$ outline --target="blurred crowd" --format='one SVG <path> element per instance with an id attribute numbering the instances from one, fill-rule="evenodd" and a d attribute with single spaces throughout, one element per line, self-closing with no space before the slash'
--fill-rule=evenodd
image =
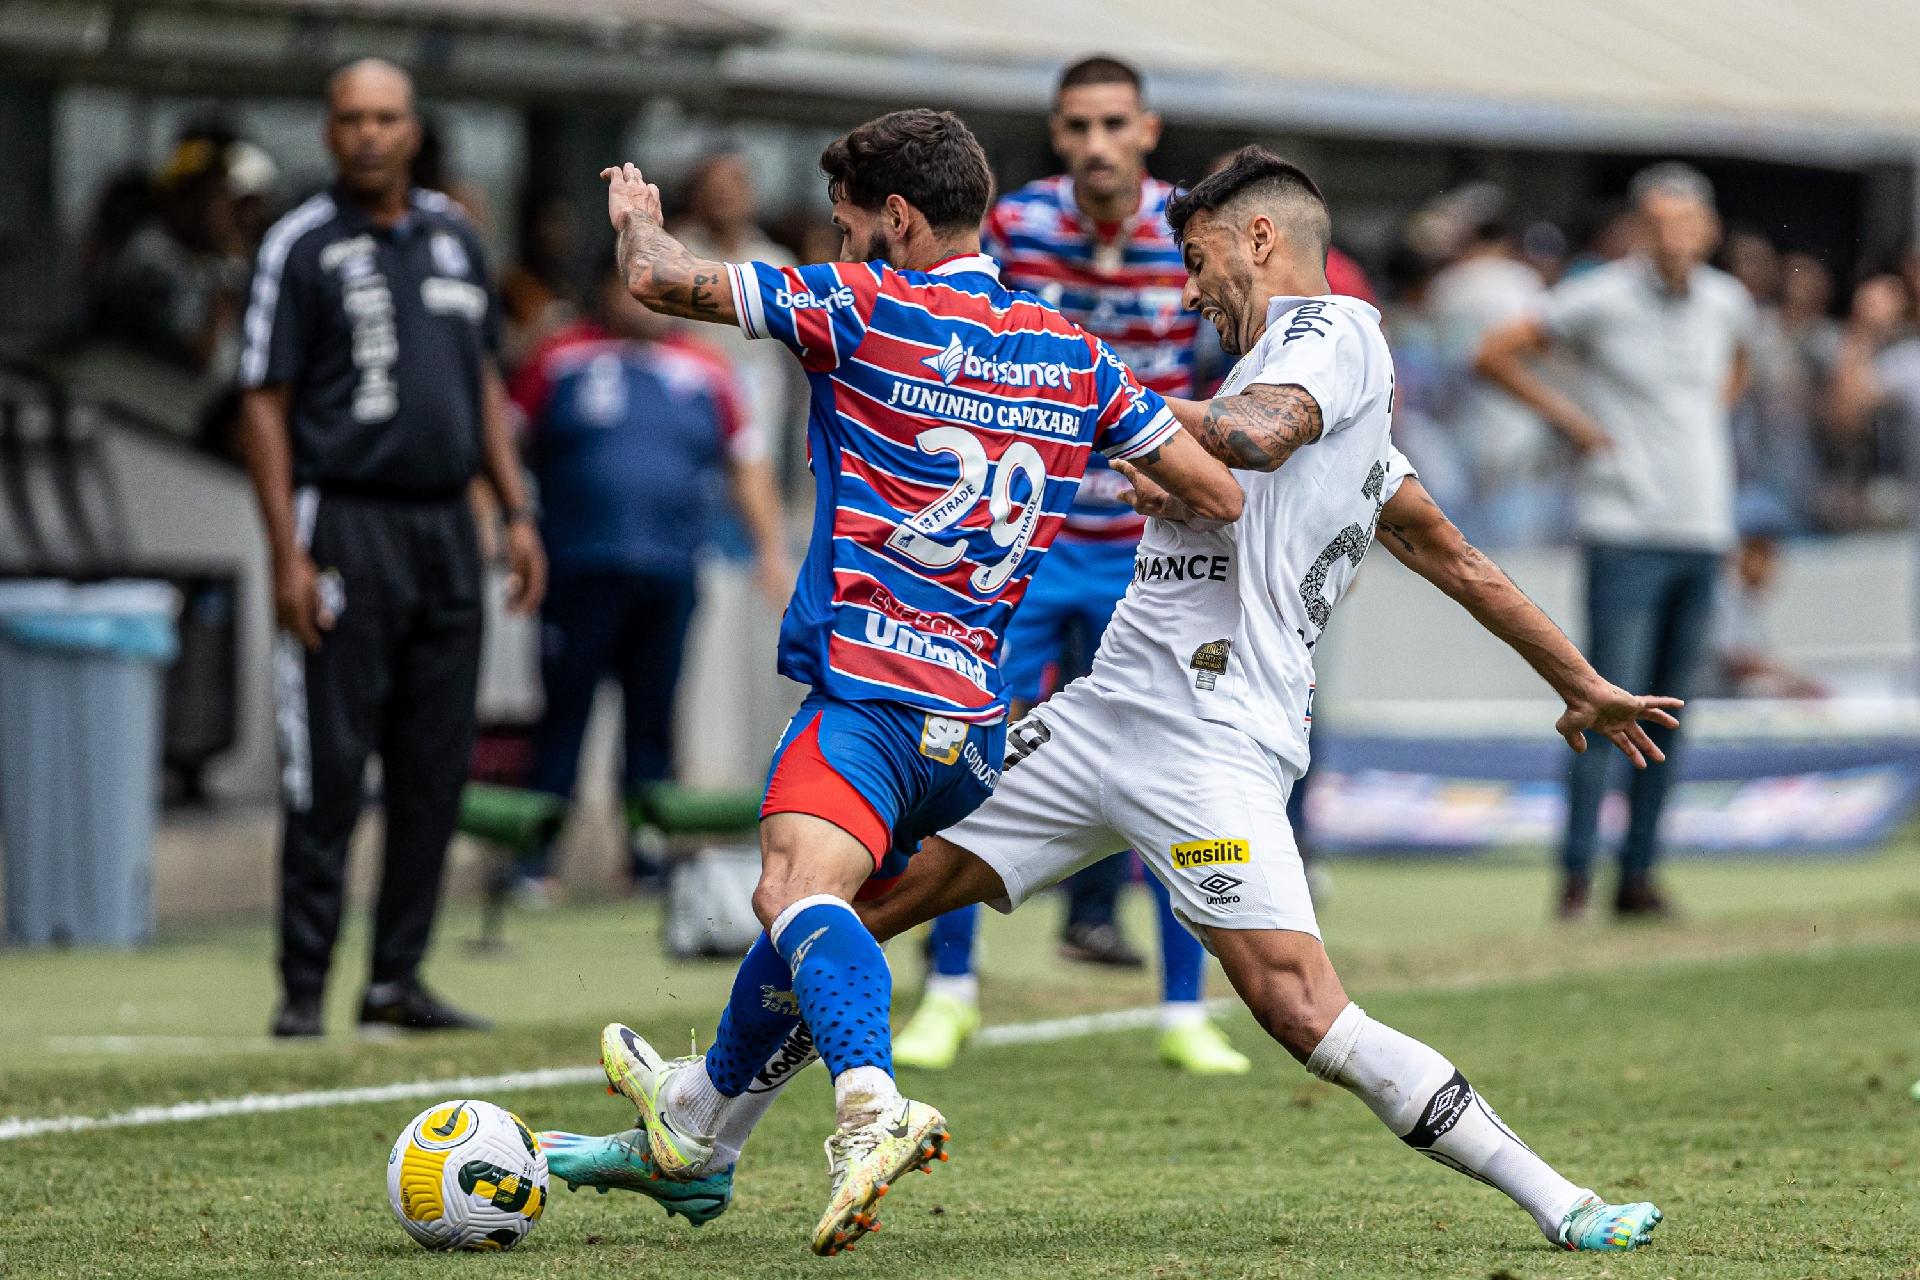
<path id="1" fill-rule="evenodd" d="M 1905 525 L 1913 513 L 1912 457 L 1920 421 L 1920 249 L 1846 287 L 1813 249 L 1742 223 L 1731 209 L 1713 262 L 1742 284 L 1757 308 L 1742 392 L 1731 414 L 1741 548 L 1720 590 L 1717 689 L 1727 693 L 1811 695 L 1818 687 L 1766 658 L 1765 603 L 1785 540 Z M 1495 552 L 1574 542 L 1579 452 L 1568 439 L 1476 367 L 1487 335 L 1537 310 L 1554 287 L 1643 248 L 1644 224 L 1626 200 L 1596 208 L 1580 229 L 1524 218 L 1497 185 L 1476 182 L 1433 198 L 1406 218 L 1393 245 L 1342 270 L 1382 299 L 1397 366 L 1396 435 L 1432 490 L 1474 542 Z M 119 176 L 100 195 L 82 252 L 86 331 L 200 378 L 208 390 L 205 440 L 214 451 L 230 451 L 235 397 L 220 394 L 234 382 L 249 271 L 266 228 L 299 197 L 266 150 L 217 123 L 189 126 L 157 169 Z M 806 485 L 804 386 L 777 348 L 707 326 L 697 336 L 630 324 L 601 287 L 607 245 L 583 232 L 598 216 L 561 194 L 527 191 L 511 232 L 509 260 L 496 271 L 503 324 L 501 358 L 508 377 L 524 387 L 543 352 L 584 325 L 608 326 L 627 341 L 697 344 L 724 368 L 729 398 L 789 504 Z M 796 216 L 773 224 L 759 207 L 751 165 L 741 152 L 711 152 L 669 183 L 675 232 L 701 254 L 784 264 L 833 257 L 838 243 L 824 219 Z M 765 512 L 742 513 L 738 499 L 713 501 L 707 549 L 740 560 L 767 559 L 752 526 Z M 493 212 L 454 178 L 429 120 L 414 179 L 443 191 L 489 229 Z M 1570 386 L 1577 380 L 1566 352 L 1549 350 L 1536 363 L 1547 381 Z M 725 467 L 697 470 L 715 500 L 730 481 Z"/>
<path id="2" fill-rule="evenodd" d="M 1480 345 L 1489 331 L 1536 310 L 1553 286 L 1642 249 L 1641 223 L 1626 203 L 1601 208 L 1578 239 L 1555 224 L 1517 219 L 1499 187 L 1476 183 L 1441 195 L 1413 214 L 1384 266 L 1389 320 L 1400 390 L 1395 429 L 1443 504 L 1477 543 L 1495 551 L 1568 541 L 1575 453 L 1540 417 L 1490 383 L 1475 367 Z M 1909 251 L 1846 290 L 1816 251 L 1741 223 L 1733 210 L 1714 260 L 1749 292 L 1758 313 L 1744 389 L 1731 414 L 1742 534 L 1767 540 L 1903 526 L 1914 512 L 1909 457 L 1920 405 L 1920 251 Z"/>

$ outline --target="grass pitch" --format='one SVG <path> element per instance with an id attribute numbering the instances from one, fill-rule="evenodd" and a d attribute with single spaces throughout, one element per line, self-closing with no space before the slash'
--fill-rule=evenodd
<path id="1" fill-rule="evenodd" d="M 1522 1135 L 1566 1173 L 1614 1197 L 1654 1198 L 1669 1214 L 1648 1253 L 1608 1258 L 1554 1252 L 1505 1197 L 1434 1166 L 1388 1138 L 1357 1100 L 1311 1079 L 1238 1014 L 1227 1025 L 1258 1065 L 1250 1078 L 1200 1082 L 1166 1072 L 1142 1032 L 976 1051 L 944 1075 L 902 1072 L 903 1088 L 942 1107 L 956 1130 L 955 1160 L 884 1202 L 884 1232 L 851 1257 L 819 1261 L 804 1246 L 826 1188 L 819 1145 L 830 1111 L 824 1072 L 803 1077 L 756 1137 L 731 1213 L 697 1232 L 637 1196 L 560 1193 L 528 1243 L 508 1256 L 430 1256 L 405 1239 L 384 1205 L 384 1153 L 398 1129 L 430 1099 L 0 1142 L 10 1202 L 0 1218 L 0 1275 L 11 1277 L 360 1276 L 752 1277 L 823 1274 L 1007 1277 L 1635 1277 L 1920 1278 L 1920 1111 L 1905 1090 L 1920 1069 L 1920 849 L 1910 843 L 1875 859 L 1783 864 L 1729 862 L 1676 868 L 1673 884 L 1695 915 L 1683 927 L 1547 929 L 1542 920 L 1547 878 L 1521 864 L 1342 865 L 1324 924 L 1351 989 L 1373 1014 L 1447 1052 Z M 599 1023 L 622 1016 L 671 1047 L 693 1026 L 706 1041 L 731 969 L 662 961 L 650 905 L 617 903 L 513 920 L 511 951 L 475 954 L 459 945 L 472 917 L 453 913 L 430 971 L 450 995 L 502 1018 L 494 1034 L 366 1044 L 346 1034 L 364 936 L 349 935 L 334 1004 L 341 1033 L 318 1046 L 276 1046 L 259 1034 L 271 1007 L 270 942 L 259 927 L 194 931 L 136 956 L 0 953 L 0 1116 L 99 1115 L 149 1103 L 591 1063 Z M 984 964 L 990 1022 L 1149 1002 L 1152 983 L 1051 962 L 1052 907 L 1039 905 L 988 928 Z M 621 1103 L 583 1086 L 494 1095 L 537 1127 L 610 1129 L 626 1122 Z M 913 990 L 914 947 L 895 946 L 904 993 Z"/>

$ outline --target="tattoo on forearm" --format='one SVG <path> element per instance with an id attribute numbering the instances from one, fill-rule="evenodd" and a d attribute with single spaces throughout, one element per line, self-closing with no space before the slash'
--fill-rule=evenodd
<path id="1" fill-rule="evenodd" d="M 629 218 L 618 238 L 617 251 L 629 289 L 653 310 L 686 318 L 720 322 L 732 321 L 732 306 L 724 269 L 699 259 L 658 224 L 637 216 Z"/>
<path id="2" fill-rule="evenodd" d="M 1208 402 L 1194 435 L 1208 452 L 1231 467 L 1269 472 L 1281 466 L 1294 451 L 1317 440 L 1324 430 L 1319 407 L 1311 395 L 1298 386 L 1261 386 L 1237 395 L 1216 398 Z"/>
<path id="3" fill-rule="evenodd" d="M 1394 539 L 1403 550 L 1410 554 L 1417 554 L 1418 548 L 1414 542 L 1400 525 L 1381 519 L 1376 526 L 1378 531 Z"/>

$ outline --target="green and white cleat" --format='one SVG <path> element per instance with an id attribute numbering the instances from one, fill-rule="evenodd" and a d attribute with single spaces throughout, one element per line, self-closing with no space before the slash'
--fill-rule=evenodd
<path id="1" fill-rule="evenodd" d="M 664 1108 L 661 1097 L 668 1081 L 678 1072 L 689 1069 L 704 1070 L 702 1057 L 664 1059 L 639 1035 L 623 1024 L 611 1023 L 604 1028 L 601 1040 L 601 1061 L 612 1090 L 627 1098 L 638 1109 L 655 1170 L 662 1178 L 690 1182 L 713 1156 L 713 1135 L 696 1133 L 676 1124 Z"/>
<path id="2" fill-rule="evenodd" d="M 553 1176 L 565 1181 L 572 1190 L 590 1186 L 603 1195 L 615 1188 L 642 1194 L 660 1203 L 669 1215 L 679 1214 L 695 1227 L 701 1226 L 724 1213 L 730 1205 L 733 1187 L 733 1169 L 690 1181 L 662 1179 L 651 1158 L 645 1130 L 637 1128 L 610 1135 L 587 1135 L 558 1131 L 543 1131 L 536 1136 Z"/>
<path id="3" fill-rule="evenodd" d="M 946 1161 L 951 1135 L 940 1112 L 925 1104 L 903 1098 L 891 1113 L 861 1127 L 836 1131 L 825 1143 L 831 1186 L 830 1201 L 812 1237 L 812 1250 L 821 1257 L 851 1250 L 862 1235 L 880 1229 L 874 1206 L 898 1178 L 918 1169 L 930 1173 L 933 1160 Z"/>
<path id="4" fill-rule="evenodd" d="M 1204 1019 L 1168 1027 L 1160 1034 L 1157 1051 L 1163 1063 L 1195 1075 L 1241 1075 L 1251 1071 L 1252 1061 L 1232 1046 L 1221 1029 L 1210 1020 Z"/>
<path id="5" fill-rule="evenodd" d="M 1590 1196 L 1575 1205 L 1561 1222 L 1556 1243 L 1567 1250 L 1588 1251 L 1629 1251 L 1649 1245 L 1653 1231 L 1663 1219 L 1663 1213 L 1651 1203 L 1642 1202 L 1620 1205 L 1607 1204 L 1597 1196 Z"/>
<path id="6" fill-rule="evenodd" d="M 944 1070 L 952 1066 L 960 1050 L 980 1026 L 981 1018 L 977 1005 L 943 993 L 928 993 L 910 1020 L 893 1039 L 892 1055 L 895 1065 L 930 1070 Z"/>

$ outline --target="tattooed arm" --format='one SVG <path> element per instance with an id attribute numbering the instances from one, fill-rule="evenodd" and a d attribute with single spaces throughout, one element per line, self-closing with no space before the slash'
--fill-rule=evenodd
<path id="1" fill-rule="evenodd" d="M 1217 397 L 1208 401 L 1167 400 L 1176 417 L 1206 451 L 1230 467 L 1248 470 L 1271 471 L 1279 468 L 1294 451 L 1317 440 L 1324 431 L 1319 404 L 1302 386 L 1259 384 L 1235 395 Z"/>
<path id="2" fill-rule="evenodd" d="M 608 216 L 617 234 L 617 258 L 628 289 L 636 299 L 657 313 L 730 325 L 738 321 L 724 264 L 699 259 L 664 229 L 658 187 L 645 181 L 637 168 L 630 163 L 601 171 L 602 178 L 609 181 Z"/>
<path id="3" fill-rule="evenodd" d="M 1382 509 L 1377 525 L 1378 540 L 1401 562 L 1463 606 L 1484 628 L 1516 651 L 1554 690 L 1567 706 L 1555 727 L 1576 753 L 1586 750 L 1584 731 L 1591 730 L 1607 738 L 1638 768 L 1665 758 L 1639 721 L 1670 728 L 1678 725 L 1670 711 L 1683 705 L 1680 699 L 1634 695 L 1603 679 L 1553 621 L 1530 600 L 1495 563 L 1466 541 L 1416 479 L 1408 478 Z"/>

